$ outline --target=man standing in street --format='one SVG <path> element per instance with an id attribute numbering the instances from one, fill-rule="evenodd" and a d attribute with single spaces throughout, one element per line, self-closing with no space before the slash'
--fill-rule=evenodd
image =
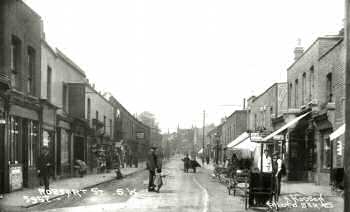
<path id="1" fill-rule="evenodd" d="M 274 177 L 274 183 L 277 200 L 278 202 L 278 198 L 280 194 L 281 188 L 282 169 L 282 161 L 279 157 L 279 152 L 274 152 L 276 153 L 273 153 L 272 161 L 272 165 Z"/>
<path id="2" fill-rule="evenodd" d="M 47 146 L 43 146 L 42 149 L 42 153 L 39 158 L 38 163 L 38 169 L 37 171 L 39 175 L 40 181 L 40 185 L 44 184 L 45 190 L 45 194 L 49 189 L 49 184 L 50 170 L 52 166 L 51 158 L 49 154 L 49 149 Z"/>
<path id="3" fill-rule="evenodd" d="M 264 156 L 263 154 L 262 158 L 259 158 L 258 164 L 257 164 L 260 171 L 261 167 L 261 161 L 262 159 L 262 172 L 267 173 L 272 173 L 272 160 L 267 149 L 264 150 Z"/>
<path id="4" fill-rule="evenodd" d="M 157 161 L 157 157 L 155 153 L 156 148 L 155 147 L 151 147 L 147 159 L 147 168 L 149 171 L 149 179 L 148 190 L 149 192 L 154 191 L 155 191 L 155 187 L 154 182 L 155 172 L 158 167 Z"/>

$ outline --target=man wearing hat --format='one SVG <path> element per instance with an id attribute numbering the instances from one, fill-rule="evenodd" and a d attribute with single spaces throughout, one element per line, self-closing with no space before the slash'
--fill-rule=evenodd
<path id="1" fill-rule="evenodd" d="M 155 170 L 159 168 L 158 165 L 157 160 L 158 162 L 157 157 L 155 153 L 156 147 L 151 147 L 147 158 L 147 168 L 149 171 L 149 179 L 148 190 L 149 192 L 154 191 L 155 191 L 154 179 L 155 175 Z"/>
<path id="2" fill-rule="evenodd" d="M 40 185 L 44 184 L 45 190 L 45 194 L 49 189 L 49 184 L 50 170 L 52 166 L 52 163 L 51 158 L 49 154 L 49 149 L 47 146 L 43 146 L 42 148 L 42 152 L 39 158 L 38 163 L 38 169 L 37 171 L 39 175 L 40 181 Z"/>
<path id="3" fill-rule="evenodd" d="M 279 157 L 279 152 L 274 152 L 272 158 L 272 171 L 274 175 L 275 184 L 274 182 L 277 199 L 280 194 L 281 186 L 281 182 L 282 172 L 281 174 L 282 166 L 282 161 Z"/>

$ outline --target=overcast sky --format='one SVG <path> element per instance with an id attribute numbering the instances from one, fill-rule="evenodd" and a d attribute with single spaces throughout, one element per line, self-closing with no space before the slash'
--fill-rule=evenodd
<path id="1" fill-rule="evenodd" d="M 343 25 L 344 11 L 344 0 L 170 0 L 102 0 L 98 1 L 86 0 L 25 0 L 43 19 L 46 38 L 51 45 L 60 49 L 84 70 L 91 82 L 95 82 L 97 89 L 109 91 L 132 113 L 140 113 L 146 110 L 155 114 L 163 132 L 175 130 L 178 124 L 182 127 L 202 126 L 203 109 L 207 112 L 206 121 L 218 124 L 222 117 L 230 115 L 234 110 L 242 108 L 243 98 L 248 98 L 252 95 L 258 95 L 275 82 L 286 81 L 286 68 L 293 62 L 293 51 L 299 37 L 302 41 L 302 45 L 306 47 L 319 36 L 337 33 Z"/>

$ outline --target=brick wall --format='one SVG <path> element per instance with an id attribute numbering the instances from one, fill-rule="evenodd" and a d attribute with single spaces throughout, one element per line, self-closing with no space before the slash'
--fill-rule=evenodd
<path id="1" fill-rule="evenodd" d="M 288 92 L 289 97 L 288 108 L 299 108 L 313 100 L 317 100 L 318 104 L 320 105 L 325 102 L 325 91 L 326 75 L 327 69 L 320 70 L 319 63 L 319 59 L 321 55 L 322 55 L 330 49 L 339 41 L 340 37 L 320 37 L 305 51 L 303 55 L 288 68 L 287 72 Z M 310 77 L 312 68 L 314 75 L 314 83 L 311 83 Z M 303 74 L 305 74 L 305 86 L 304 93 L 302 89 L 303 79 Z M 298 85 L 296 90 L 296 80 L 298 80 Z M 292 89 L 290 89 L 290 85 L 292 85 Z"/>
<path id="2" fill-rule="evenodd" d="M 28 64 L 27 60 L 28 52 L 28 47 L 32 47 L 35 53 L 34 89 L 34 96 L 39 97 L 40 95 L 40 88 L 41 46 L 41 37 L 43 33 L 42 28 L 42 22 L 40 16 L 38 15 L 21 1 L 6 0 L 2 0 L 0 4 L 2 9 L 1 17 L 2 29 L 1 37 L 0 41 L 3 52 L 1 57 L 3 57 L 0 61 L 0 72 L 4 73 L 10 76 L 11 55 L 10 52 L 12 36 L 15 36 L 20 42 L 20 56 L 19 73 L 18 71 L 20 81 L 18 90 L 27 95 L 27 86 Z"/>
<path id="3" fill-rule="evenodd" d="M 232 141 L 240 135 L 247 130 L 247 118 L 248 118 L 246 110 L 237 110 L 239 111 L 235 111 L 232 115 L 227 118 L 225 122 L 222 126 L 222 134 L 223 144 L 226 145 Z"/>

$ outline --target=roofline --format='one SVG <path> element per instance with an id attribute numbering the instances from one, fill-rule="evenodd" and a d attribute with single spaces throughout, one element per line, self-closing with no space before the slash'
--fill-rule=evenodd
<path id="1" fill-rule="evenodd" d="M 133 120 L 134 120 L 143 126 L 148 128 L 151 129 L 151 127 L 145 124 L 132 115 L 117 99 L 112 95 L 111 94 L 109 101 L 112 105 L 114 108 L 114 104 L 113 101 L 114 101 L 125 111 L 126 111 L 127 114 L 133 118 Z"/>
<path id="2" fill-rule="evenodd" d="M 53 50 L 55 49 L 51 47 L 45 39 L 42 39 L 42 44 L 44 44 L 51 52 L 52 53 L 53 53 L 56 58 L 57 56 L 57 54 L 55 50 Z"/>
<path id="3" fill-rule="evenodd" d="M 77 65 L 68 57 L 61 51 L 57 48 L 56 49 L 56 53 L 59 58 L 60 58 L 75 70 L 83 76 L 86 77 L 86 75 L 84 71 Z"/>
<path id="4" fill-rule="evenodd" d="M 33 15 L 38 16 L 36 17 L 40 18 L 41 22 L 42 21 L 42 17 L 34 10 L 26 3 L 24 1 L 20 0 L 18 1 L 21 3 L 29 9 Z"/>
<path id="5" fill-rule="evenodd" d="M 236 113 L 241 112 L 246 112 L 249 110 L 245 109 L 240 109 L 242 110 L 235 110 L 231 115 L 227 117 L 227 119 L 231 117 Z"/>
<path id="6" fill-rule="evenodd" d="M 300 57 L 295 60 L 287 69 L 288 72 L 303 56 L 317 43 L 317 42 L 322 39 L 337 39 L 342 38 L 342 36 L 336 35 L 335 35 L 331 37 L 329 36 L 323 36 L 317 37 L 317 39 L 302 53 Z"/>
<path id="7" fill-rule="evenodd" d="M 330 48 L 330 49 L 320 56 L 318 60 L 320 61 L 321 59 L 330 53 L 330 52 L 344 41 L 344 38 L 341 39 Z"/>
<path id="8" fill-rule="evenodd" d="M 287 82 L 276 82 L 274 83 L 264 91 L 260 94 L 254 98 L 253 102 L 257 99 L 259 98 L 267 92 L 273 87 L 281 84 L 286 84 L 287 86 Z"/>

